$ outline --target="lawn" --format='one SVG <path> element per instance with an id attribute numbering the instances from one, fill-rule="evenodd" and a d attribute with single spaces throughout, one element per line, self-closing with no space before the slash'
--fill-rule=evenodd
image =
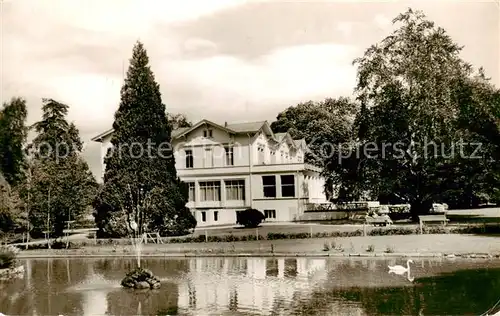
<path id="1" fill-rule="evenodd" d="M 310 233 L 314 234 L 318 233 L 343 232 L 355 231 L 360 229 L 364 229 L 368 232 L 376 227 L 368 225 L 364 226 L 364 220 L 336 220 L 334 221 L 326 221 L 302 222 L 286 224 L 282 223 L 275 224 L 271 223 L 266 223 L 258 228 L 249 229 L 236 225 L 230 228 L 224 227 L 220 228 L 214 227 L 206 228 L 200 227 L 195 230 L 193 236 L 205 235 L 212 236 L 221 236 L 231 234 L 237 236 L 257 234 L 265 236 L 268 232 L 277 233 Z M 446 218 L 450 219 L 449 225 L 485 224 L 490 223 L 500 223 L 500 208 L 495 208 L 468 209 L 462 210 L 450 210 Z M 418 224 L 405 221 L 396 221 L 393 226 L 409 228 L 416 228 Z"/>

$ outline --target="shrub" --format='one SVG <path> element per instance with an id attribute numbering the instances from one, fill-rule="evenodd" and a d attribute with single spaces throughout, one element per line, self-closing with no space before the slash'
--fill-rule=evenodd
<path id="1" fill-rule="evenodd" d="M 19 250 L 18 248 L 11 246 L 1 246 L 0 249 L 0 269 L 5 269 L 14 267 L 16 263 L 17 254 Z"/>
<path id="2" fill-rule="evenodd" d="M 379 229 L 374 229 L 367 234 L 370 236 L 376 236 L 397 235 L 408 235 L 415 234 L 415 230 L 414 229 L 401 227 L 402 228 L 395 228 L 383 229 L 377 228 Z"/>
<path id="3" fill-rule="evenodd" d="M 394 248 L 390 246 L 387 246 L 385 252 L 386 253 L 394 253 Z"/>
<path id="4" fill-rule="evenodd" d="M 244 226 L 248 228 L 255 228 L 259 226 L 261 222 L 265 219 L 265 215 L 261 212 L 255 209 L 247 209 L 243 211 L 238 213 L 237 214 L 237 224 L 243 225 Z"/>
<path id="5" fill-rule="evenodd" d="M 374 252 L 375 250 L 375 246 L 373 245 L 369 245 L 366 250 L 368 252 Z"/>
<path id="6" fill-rule="evenodd" d="M 52 249 L 66 249 L 66 242 L 62 241 L 56 241 L 52 243 L 51 246 Z M 69 249 L 69 246 L 68 247 Z"/>

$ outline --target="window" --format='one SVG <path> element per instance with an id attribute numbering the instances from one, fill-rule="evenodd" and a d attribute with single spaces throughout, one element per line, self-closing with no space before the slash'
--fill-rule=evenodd
<path id="1" fill-rule="evenodd" d="M 189 193 L 188 197 L 188 201 L 195 201 L 195 183 L 193 182 L 189 182 L 188 185 Z"/>
<path id="2" fill-rule="evenodd" d="M 186 168 L 193 168 L 194 165 L 193 156 L 192 150 L 185 150 L 185 162 Z"/>
<path id="3" fill-rule="evenodd" d="M 214 211 L 214 221 L 218 221 L 218 211 Z"/>
<path id="4" fill-rule="evenodd" d="M 276 217 L 276 211 L 274 210 L 264 210 L 264 214 L 266 219 L 271 218 L 271 219 L 275 219 Z"/>
<path id="5" fill-rule="evenodd" d="M 213 164 L 213 158 L 212 149 L 210 148 L 206 148 L 204 152 L 204 168 L 212 168 Z"/>
<path id="6" fill-rule="evenodd" d="M 200 201 L 220 201 L 221 197 L 220 186 L 220 182 L 216 181 L 211 181 L 207 182 L 200 182 L 199 185 L 200 197 Z"/>
<path id="7" fill-rule="evenodd" d="M 206 130 L 204 130 L 203 134 L 205 138 L 212 138 L 212 130 L 210 129 Z"/>
<path id="8" fill-rule="evenodd" d="M 261 144 L 259 144 L 258 147 L 258 164 L 264 164 L 265 160 L 264 162 L 264 152 L 265 146 Z"/>
<path id="9" fill-rule="evenodd" d="M 264 197 L 276 197 L 276 180 L 275 176 L 264 176 L 262 177 L 263 183 L 263 189 Z"/>
<path id="10" fill-rule="evenodd" d="M 206 222 L 206 212 L 204 211 L 201 212 L 202 218 L 202 222 Z"/>
<path id="11" fill-rule="evenodd" d="M 297 158 L 298 162 L 303 162 L 303 158 L 302 155 L 297 155 Z"/>
<path id="12" fill-rule="evenodd" d="M 225 181 L 226 193 L 226 200 L 245 200 L 245 181 L 243 180 L 227 180 Z"/>
<path id="13" fill-rule="evenodd" d="M 281 184 L 282 196 L 285 197 L 294 197 L 295 195 L 295 182 L 294 175 L 282 175 L 281 178 Z"/>
<path id="14" fill-rule="evenodd" d="M 226 166 L 233 166 L 234 164 L 234 156 L 233 147 L 230 147 L 228 146 L 224 148 L 225 150 L 225 158 Z"/>

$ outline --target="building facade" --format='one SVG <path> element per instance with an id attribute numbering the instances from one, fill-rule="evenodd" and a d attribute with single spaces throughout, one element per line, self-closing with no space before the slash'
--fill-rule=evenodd
<path id="1" fill-rule="evenodd" d="M 273 133 L 267 121 L 220 125 L 207 120 L 203 120 L 188 128 L 181 128 L 173 131 L 171 144 L 174 154 L 177 173 L 181 180 L 189 185 L 189 200 L 187 205 L 195 216 L 199 226 L 235 224 L 237 212 L 253 207 L 264 213 L 267 221 L 291 221 L 299 219 L 309 203 L 325 203 L 324 180 L 320 175 L 321 169 L 303 162 L 307 146 L 304 140 L 293 140 L 288 133 Z M 101 143 L 101 155 L 103 159 L 111 146 L 110 142 L 113 131 L 109 130 L 91 139 Z M 101 168 L 104 174 L 104 161 Z"/>

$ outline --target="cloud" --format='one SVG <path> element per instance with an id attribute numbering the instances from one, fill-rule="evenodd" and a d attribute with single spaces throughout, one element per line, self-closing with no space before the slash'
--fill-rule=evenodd
<path id="1" fill-rule="evenodd" d="M 155 76 L 160 85 L 163 99 L 169 111 L 184 113 L 192 120 L 208 118 L 217 122 L 271 119 L 287 107 L 305 101 L 351 94 L 355 81 L 355 71 L 350 62 L 362 54 L 362 49 L 376 42 L 381 35 L 388 33 L 389 16 L 394 17 L 401 9 L 380 2 L 363 4 L 323 2 L 270 2 L 234 0 L 167 1 L 97 0 L 3 0 L 0 21 L 2 27 L 0 57 L 0 101 L 6 101 L 14 96 L 26 97 L 29 108 L 29 124 L 40 119 L 41 98 L 50 97 L 70 105 L 69 118 L 80 130 L 82 139 L 87 141 L 96 134 L 111 127 L 119 101 L 120 89 L 134 42 L 139 39 L 145 44 Z M 498 64 L 498 31 L 486 32 L 499 22 L 494 19 L 491 7 L 485 6 L 472 15 L 470 5 L 451 22 L 448 7 L 436 12 L 433 18 L 461 38 L 460 43 L 469 47 L 470 55 L 491 70 Z M 86 155 L 94 169 L 99 165 L 98 144 L 90 144 Z M 467 30 L 462 29 L 464 18 L 468 21 Z"/>
<path id="2" fill-rule="evenodd" d="M 32 0 L 14 1 L 5 1 L 5 5 L 11 5 L 10 10 L 17 15 L 25 15 L 34 14 L 45 17 L 53 22 L 69 25 L 91 31 L 97 31 L 103 33 L 111 33 L 115 35 L 132 36 L 144 35 L 157 22 L 167 23 L 188 21 L 199 17 L 246 3 L 248 1 L 236 0 L 192 0 L 174 1 L 114 0 L 87 0 L 83 1 L 77 0 L 51 0 L 49 5 L 46 1 Z"/>
<path id="3" fill-rule="evenodd" d="M 324 98 L 330 96 L 350 94 L 354 85 L 355 71 L 350 62 L 355 56 L 356 50 L 353 46 L 330 44 L 319 45 L 305 45 L 288 47 L 276 50 L 256 60 L 248 60 L 222 55 L 201 59 L 177 61 L 165 61 L 159 71 L 166 73 L 173 72 L 179 75 L 176 79 L 190 82 L 194 90 L 201 89 L 205 91 L 207 99 L 223 100 L 234 97 L 252 105 L 252 112 L 261 113 L 271 110 L 276 114 L 283 109 L 279 108 L 283 103 L 307 99 L 320 96 Z M 226 108 L 227 104 L 222 103 L 210 104 L 210 110 Z M 232 111 L 238 111 L 238 107 L 232 107 Z M 269 109 L 270 104 L 274 104 L 273 108 Z"/>

